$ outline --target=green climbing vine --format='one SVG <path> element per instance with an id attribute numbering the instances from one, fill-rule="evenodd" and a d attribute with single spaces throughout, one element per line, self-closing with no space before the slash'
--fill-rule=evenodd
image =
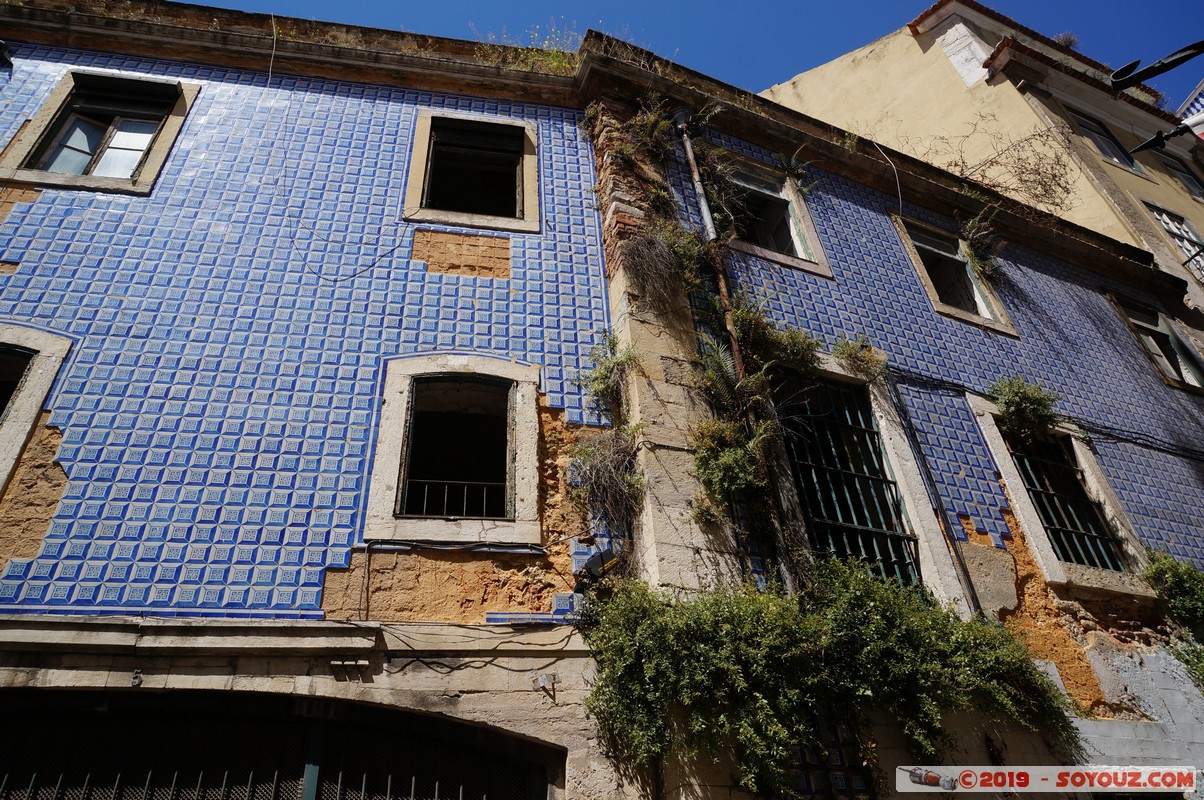
<path id="1" fill-rule="evenodd" d="M 1149 563 L 1142 576 L 1154 589 L 1167 606 L 1174 621 L 1184 628 L 1170 643 L 1170 650 L 1184 665 L 1198 686 L 1204 688 L 1204 645 L 1199 640 L 1204 637 L 1204 573 L 1189 564 L 1177 561 L 1171 556 L 1163 552 L 1151 551 L 1149 555 Z"/>
<path id="2" fill-rule="evenodd" d="M 774 797 L 793 797 L 789 749 L 797 745 L 822 748 L 815 726 L 814 709 L 832 707 L 859 719 L 874 709 L 886 712 L 897 721 L 916 759 L 935 760 L 951 742 L 940 724 L 948 712 L 976 709 L 991 719 L 1010 722 L 1042 734 L 1069 760 L 1079 756 L 1080 744 L 1067 699 L 1033 661 L 1025 646 L 1004 628 L 978 619 L 966 621 L 921 593 L 874 577 L 862 563 L 823 561 L 813 565 L 810 582 L 795 596 L 746 588 L 711 591 L 689 599 L 672 600 L 635 581 L 617 581 L 590 596 L 583 621 L 599 672 L 586 704 L 616 755 L 652 769 L 668 758 L 734 754 L 740 787 Z"/>

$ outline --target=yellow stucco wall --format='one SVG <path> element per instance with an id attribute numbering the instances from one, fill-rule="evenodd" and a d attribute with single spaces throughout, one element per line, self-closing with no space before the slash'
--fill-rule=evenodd
<path id="1" fill-rule="evenodd" d="M 967 87 L 931 33 L 914 36 L 905 27 L 866 46 L 766 90 L 763 95 L 779 103 L 946 168 L 951 152 L 936 137 L 961 137 L 978 127 L 981 134 L 963 140 L 966 163 L 975 164 L 990 156 L 1001 135 L 1017 138 L 1048 126 L 1026 98 L 1001 75 L 990 81 L 980 80 Z M 1066 219 L 1131 244 L 1140 243 L 1130 229 L 1077 165 L 1073 171 L 1074 195 L 1073 207 L 1061 215 Z"/>

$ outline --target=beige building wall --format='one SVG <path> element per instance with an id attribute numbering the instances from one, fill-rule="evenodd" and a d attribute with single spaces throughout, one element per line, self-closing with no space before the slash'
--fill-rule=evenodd
<path id="1" fill-rule="evenodd" d="M 1034 132 L 1069 124 L 1068 105 L 1099 119 L 1127 150 L 1174 125 L 1164 117 L 1106 93 L 1097 85 L 1061 71 L 1064 66 L 1085 70 L 1094 80 L 1104 77 L 1094 62 L 1077 63 L 1072 54 L 997 19 L 952 2 L 917 25 L 917 34 L 909 26 L 762 92 L 766 98 L 963 175 L 1006 144 Z M 1072 194 L 1069 207 L 1056 212 L 1069 221 L 1153 253 L 1162 268 L 1190 280 L 1188 302 L 1204 309 L 1204 287 L 1192 278 L 1204 271 L 1204 263 L 1197 263 L 1194 275 L 1182 269 L 1183 254 L 1145 207 L 1148 203 L 1182 216 L 1196 232 L 1204 231 L 1204 201 L 1192 197 L 1152 151 L 1136 155 L 1140 173 L 1105 158 L 1077 126 L 1071 124 Z M 1002 70 L 982 67 L 1005 34 L 1045 57 L 1051 64 L 1014 56 Z M 1172 140 L 1165 152 L 1188 164 L 1198 178 L 1204 174 L 1204 146 L 1190 136 Z M 1005 61 L 996 53 L 992 66 Z"/>
<path id="2" fill-rule="evenodd" d="M 962 40 L 964 31 L 944 27 L 915 37 L 906 27 L 868 45 L 761 92 L 767 98 L 945 168 L 960 155 L 971 167 L 992 156 L 996 145 L 1005 137 L 1019 139 L 1048 125 L 1002 74 L 991 79 L 979 65 L 989 52 Z M 1091 184 L 1089 179 L 1076 165 L 1073 176 L 1075 199 L 1070 209 L 1060 215 L 1067 220 L 1133 245 L 1139 244 L 1135 236 Z M 946 51 L 959 60 L 956 66 Z"/>

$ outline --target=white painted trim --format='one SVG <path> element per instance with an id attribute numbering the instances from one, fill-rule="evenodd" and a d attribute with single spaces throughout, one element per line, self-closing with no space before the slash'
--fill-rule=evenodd
<path id="1" fill-rule="evenodd" d="M 541 531 L 538 513 L 538 386 L 540 367 L 477 355 L 437 354 L 394 358 L 387 361 L 377 443 L 370 482 L 364 539 L 380 541 L 398 540 L 467 543 L 503 543 L 540 544 Z M 497 377 L 515 383 L 511 412 L 514 456 L 513 473 L 513 520 L 430 518 L 397 518 L 394 513 L 401 477 L 413 381 L 421 375 L 455 375 Z"/>
<path id="2" fill-rule="evenodd" d="M 22 378 L 0 420 L 0 493 L 7 486 L 21 453 L 32 434 L 45 400 L 53 385 L 63 361 L 71 346 L 71 340 L 51 333 L 15 325 L 0 323 L 0 345 L 9 345 L 35 352 Z"/>
<path id="3" fill-rule="evenodd" d="M 1059 560 L 995 420 L 999 409 L 992 401 L 974 394 L 966 393 L 967 400 L 978 421 L 999 473 L 1008 487 L 1013 512 L 1026 536 L 1029 549 L 1049 584 L 1074 586 L 1153 597 L 1153 592 L 1135 572 L 1118 572 L 1079 565 Z M 1108 483 L 1089 445 L 1084 441 L 1082 430 L 1072 423 L 1064 422 L 1058 426 L 1057 432 L 1069 436 L 1078 465 L 1083 472 L 1084 486 L 1090 498 L 1101 505 L 1108 525 L 1116 536 L 1117 543 L 1130 568 L 1139 571 L 1145 566 L 1144 550 L 1118 497 Z"/>

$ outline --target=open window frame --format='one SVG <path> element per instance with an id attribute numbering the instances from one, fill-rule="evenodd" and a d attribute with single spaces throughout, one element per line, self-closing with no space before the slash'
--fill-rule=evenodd
<path id="1" fill-rule="evenodd" d="M 793 178 L 770 168 L 733 156 L 734 168 L 731 180 L 763 207 L 778 206 L 780 218 L 776 224 L 766 222 L 789 236 L 791 253 L 744 238 L 734 238 L 728 243 L 732 249 L 752 255 L 762 259 L 830 278 L 834 276 L 820 245 L 818 235 L 804 199 Z"/>
<path id="2" fill-rule="evenodd" d="M 37 421 L 71 346 L 71 340 L 58 335 L 26 327 L 0 323 L 0 347 L 20 353 L 27 358 L 23 372 L 12 395 L 0 415 L 0 493 L 7 486 L 22 452 L 34 429 Z"/>
<path id="3" fill-rule="evenodd" d="M 0 157 L 0 180 L 35 185 L 146 195 L 150 193 L 184 124 L 187 115 L 201 88 L 198 84 L 75 70 L 64 75 L 36 114 L 23 125 Z M 129 178 L 55 171 L 37 166 L 46 162 L 46 152 L 64 136 L 65 129 L 76 115 L 73 107 L 76 94 L 94 91 L 102 84 L 109 95 L 119 96 L 124 90 L 135 104 L 140 94 L 174 95 Z M 101 147 L 107 144 L 113 132 L 109 130 Z M 121 118 L 120 109 L 114 109 L 114 118 Z"/>
<path id="4" fill-rule="evenodd" d="M 967 243 L 954 233 L 913 219 L 893 214 L 892 218 L 900 237 L 935 310 L 939 313 L 956 319 L 1014 337 L 1019 335 L 993 287 L 971 267 L 966 248 Z M 948 252 L 939 254 L 949 259 L 960 261 L 960 268 L 964 270 L 965 287 L 973 294 L 977 312 L 946 302 L 942 297 L 928 265 L 913 238 L 911 229 L 932 237 L 942 239 L 954 245 Z"/>
<path id="5" fill-rule="evenodd" d="M 540 367 L 481 356 L 441 354 L 393 358 L 386 362 L 382 403 L 370 484 L 365 531 L 366 540 L 386 541 L 515 544 L 538 545 L 542 537 L 538 512 L 538 386 Z M 506 518 L 405 515 L 400 498 L 406 476 L 416 382 L 429 378 L 452 378 L 510 383 L 508 418 L 508 464 Z"/>
<path id="6" fill-rule="evenodd" d="M 540 193 L 537 148 L 538 135 L 534 124 L 513 119 L 441 112 L 424 111 L 417 114 L 410 158 L 410 164 L 404 200 L 403 219 L 412 222 L 435 223 L 462 227 L 531 232 L 540 231 Z M 516 216 L 507 216 L 428 207 L 434 163 L 437 147 L 433 136 L 441 121 L 457 126 L 465 136 L 477 125 L 485 138 L 499 127 L 515 129 L 519 144 L 518 160 L 516 172 Z M 492 160 L 494 156 L 487 146 L 481 150 L 484 158 Z"/>
<path id="7" fill-rule="evenodd" d="M 1167 385 L 1192 393 L 1204 394 L 1204 361 L 1170 318 L 1155 307 L 1115 294 L 1107 294 L 1109 299 L 1158 374 Z"/>

